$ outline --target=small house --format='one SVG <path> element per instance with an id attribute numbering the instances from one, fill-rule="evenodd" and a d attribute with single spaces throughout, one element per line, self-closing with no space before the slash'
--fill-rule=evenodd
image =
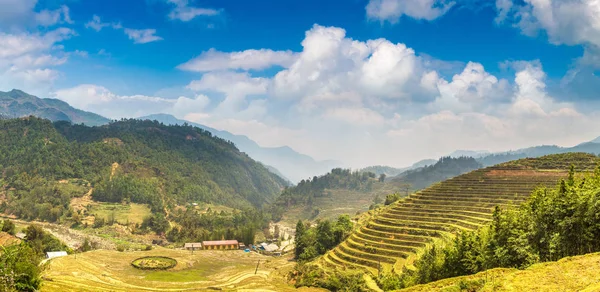
<path id="1" fill-rule="evenodd" d="M 184 249 L 192 251 L 197 250 L 203 249 L 202 248 L 202 243 L 185 243 L 184 245 Z"/>
<path id="2" fill-rule="evenodd" d="M 67 256 L 68 255 L 66 251 L 58 251 L 54 252 L 48 252 L 46 253 L 46 257 L 47 259 L 51 259 L 59 257 Z"/>
<path id="3" fill-rule="evenodd" d="M 237 250 L 239 247 L 239 242 L 236 240 L 220 240 L 218 241 L 204 241 L 202 242 L 202 246 L 204 250 Z"/>
<path id="4" fill-rule="evenodd" d="M 268 253 L 272 253 L 278 250 L 279 250 L 279 248 L 276 244 L 272 243 L 261 243 L 260 246 L 261 249 Z"/>
<path id="5" fill-rule="evenodd" d="M 239 249 L 243 250 L 246 249 L 246 245 L 245 244 L 240 242 L 239 245 Z"/>

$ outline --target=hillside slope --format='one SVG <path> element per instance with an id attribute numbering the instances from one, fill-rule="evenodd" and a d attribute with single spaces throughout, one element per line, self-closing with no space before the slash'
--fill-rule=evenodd
<path id="1" fill-rule="evenodd" d="M 155 120 L 168 125 L 178 125 L 189 124 L 210 132 L 214 135 L 223 139 L 233 142 L 241 151 L 246 153 L 254 159 L 279 170 L 288 179 L 295 183 L 315 175 L 325 174 L 334 167 L 339 167 L 341 163 L 336 161 L 326 160 L 328 161 L 316 161 L 311 157 L 307 155 L 299 153 L 287 146 L 279 147 L 263 147 L 259 145 L 254 141 L 243 135 L 235 135 L 229 132 L 218 130 L 199 124 L 178 119 L 171 115 L 165 114 L 156 114 L 137 118 L 143 120 Z"/>
<path id="2" fill-rule="evenodd" d="M 597 156 L 581 153 L 574 153 L 545 156 L 540 158 L 524 159 L 470 172 L 434 185 L 416 193 L 382 210 L 357 230 L 344 242 L 328 253 L 320 261 L 325 266 L 367 269 L 374 273 L 380 268 L 387 272 L 400 272 L 406 265 L 410 266 L 419 251 L 437 238 L 453 236 L 458 230 L 473 230 L 492 219 L 492 209 L 496 206 L 504 207 L 513 206 L 522 202 L 529 196 L 532 190 L 539 186 L 554 186 L 560 179 L 565 177 L 570 164 L 575 165 L 577 169 L 584 170 L 592 169 L 598 161 Z"/>
<path id="3" fill-rule="evenodd" d="M 92 196 L 94 200 L 108 202 L 130 202 L 148 204 L 156 212 L 195 202 L 215 203 L 237 208 L 262 206 L 274 200 L 285 183 L 282 179 L 271 173 L 264 167 L 236 149 L 233 144 L 213 136 L 208 132 L 189 126 L 166 126 L 156 122 L 132 120 L 125 120 L 98 127 L 90 127 L 62 122 L 51 123 L 47 120 L 31 117 L 22 119 L 0 120 L 0 167 L 3 171 L 0 180 L 7 195 L 7 204 L 0 204 L 6 211 L 28 219 L 38 218 L 53 221 L 67 213 L 70 199 L 87 192 L 86 185 L 90 184 L 94 189 Z M 80 181 L 74 185 L 62 183 L 68 181 Z"/>
<path id="4" fill-rule="evenodd" d="M 34 116 L 55 121 L 69 121 L 78 124 L 82 123 L 89 126 L 95 126 L 107 124 L 111 121 L 99 115 L 92 113 L 76 109 L 72 107 L 67 103 L 57 99 L 42 99 L 18 90 L 13 90 L 8 92 L 0 92 L 0 116 L 4 116 L 16 118 L 19 117 Z"/>
<path id="5" fill-rule="evenodd" d="M 398 291 L 407 292 L 454 291 L 509 291 L 513 292 L 530 291 L 545 291 L 549 292 L 560 291 L 600 291 L 600 265 L 600 253 L 587 254 L 587 255 L 564 258 L 556 262 L 548 262 L 534 265 L 524 270 L 500 268 L 488 270 L 474 275 L 445 279 L 427 284 L 410 287 Z"/>

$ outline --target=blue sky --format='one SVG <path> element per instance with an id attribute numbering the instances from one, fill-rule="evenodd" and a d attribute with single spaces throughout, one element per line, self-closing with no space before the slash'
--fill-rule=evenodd
<path id="1" fill-rule="evenodd" d="M 506 150 L 540 144 L 572 145 L 600 135 L 600 129 L 590 125 L 598 121 L 600 82 L 600 3 L 595 0 L 405 0 L 285 1 L 103 0 L 0 0 L 0 46 L 0 90 L 19 88 L 40 96 L 60 98 L 77 107 L 113 118 L 132 117 L 163 112 L 238 134 L 244 134 L 265 146 L 288 146 L 320 159 L 339 159 L 353 166 L 373 164 L 405 165 L 418 159 L 446 154 L 456 149 Z"/>

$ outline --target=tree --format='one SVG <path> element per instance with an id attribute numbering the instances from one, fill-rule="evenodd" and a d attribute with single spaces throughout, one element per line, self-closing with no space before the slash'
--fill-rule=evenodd
<path id="1" fill-rule="evenodd" d="M 299 220 L 296 225 L 295 238 L 294 236 L 295 248 L 295 259 L 299 259 L 300 255 L 304 252 L 305 247 L 302 240 L 304 235 L 305 235 L 306 227 L 303 222 Z"/>
<path id="2" fill-rule="evenodd" d="M 382 173 L 383 174 L 380 174 L 379 178 L 379 182 L 384 182 L 386 177 L 386 174 Z"/>
<path id="3" fill-rule="evenodd" d="M 7 219 L 6 218 L 3 222 L 2 229 L 1 231 L 8 233 L 12 235 L 15 235 L 15 225 L 11 220 Z"/>
<path id="4" fill-rule="evenodd" d="M 40 275 L 41 271 L 39 266 L 40 258 L 33 249 L 23 242 L 22 244 L 5 247 L 0 247 L 0 291 L 38 291 L 41 283 Z"/>
<path id="5" fill-rule="evenodd" d="M 386 196 L 385 203 L 386 206 L 391 204 L 399 200 L 400 199 L 400 195 L 396 193 L 392 194 L 390 194 Z"/>

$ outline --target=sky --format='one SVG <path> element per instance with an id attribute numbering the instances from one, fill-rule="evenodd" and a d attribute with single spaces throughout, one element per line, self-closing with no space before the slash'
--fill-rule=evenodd
<path id="1" fill-rule="evenodd" d="M 600 137 L 600 0 L 288 0 L 204 0 L 0 0 L 0 90 L 20 89 L 43 98 L 59 98 L 78 108 L 116 119 L 163 113 L 249 137 L 264 147 L 287 146 L 320 160 L 336 159 L 352 167 L 372 165 L 406 166 L 420 159 L 438 157 L 459 149 L 501 151 L 545 144 L 571 146 Z"/>

